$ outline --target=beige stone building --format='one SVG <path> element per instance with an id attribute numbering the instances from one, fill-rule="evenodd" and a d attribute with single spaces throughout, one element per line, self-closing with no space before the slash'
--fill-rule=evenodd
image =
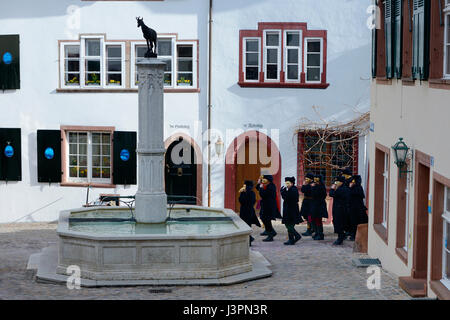
<path id="1" fill-rule="evenodd" d="M 369 177 L 369 220 L 368 247 L 369 255 L 380 259 L 384 267 L 398 275 L 400 286 L 412 296 L 450 299 L 450 175 L 450 146 L 449 142 L 450 96 L 450 0 L 404 0 L 386 0 L 377 2 L 380 16 L 378 28 L 373 29 L 373 41 L 371 103 L 370 162 Z M 400 168 L 393 146 L 398 142 L 401 137 L 410 149 L 406 158 L 406 165 Z"/>

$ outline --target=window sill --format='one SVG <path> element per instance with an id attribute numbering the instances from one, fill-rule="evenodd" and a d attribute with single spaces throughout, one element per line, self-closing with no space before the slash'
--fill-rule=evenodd
<path id="1" fill-rule="evenodd" d="M 415 79 L 414 79 L 410 77 L 411 78 L 402 78 L 401 81 L 402 79 L 402 84 L 406 86 L 415 86 Z"/>
<path id="2" fill-rule="evenodd" d="M 376 84 L 387 85 L 392 85 L 392 79 L 389 79 L 385 77 L 381 78 L 378 78 L 377 76 L 376 80 Z"/>
<path id="3" fill-rule="evenodd" d="M 443 78 L 441 79 L 430 79 L 428 80 L 430 89 L 431 88 L 438 89 L 443 89 L 450 90 L 450 79 Z"/>
<path id="4" fill-rule="evenodd" d="M 83 89 L 79 88 L 73 89 L 63 88 L 60 88 L 56 89 L 57 94 L 58 93 L 137 93 L 138 89 L 131 88 L 115 89 L 100 88 L 92 89 Z M 163 93 L 199 93 L 201 89 L 197 88 L 188 88 L 190 89 L 184 88 L 180 89 L 176 88 L 165 88 Z"/>
<path id="5" fill-rule="evenodd" d="M 316 89 L 325 89 L 331 84 L 327 83 L 296 83 L 286 82 L 282 83 L 278 82 L 238 82 L 239 87 L 254 87 L 275 88 L 295 88 Z"/>
<path id="6" fill-rule="evenodd" d="M 384 242 L 388 245 L 388 236 L 387 229 L 381 224 L 374 224 L 373 226 L 375 231 Z"/>
<path id="7" fill-rule="evenodd" d="M 403 248 L 395 248 L 397 256 L 401 259 L 404 264 L 407 265 L 408 263 L 408 252 Z"/>
<path id="8" fill-rule="evenodd" d="M 117 186 L 113 184 L 91 183 L 85 183 L 67 182 L 62 182 L 61 181 L 60 186 L 73 187 L 85 187 L 104 188 L 114 188 Z"/>
<path id="9" fill-rule="evenodd" d="M 449 290 L 438 280 L 434 280 L 436 281 L 430 281 L 430 287 L 432 291 L 436 294 L 439 300 L 450 300 L 450 290 Z"/>

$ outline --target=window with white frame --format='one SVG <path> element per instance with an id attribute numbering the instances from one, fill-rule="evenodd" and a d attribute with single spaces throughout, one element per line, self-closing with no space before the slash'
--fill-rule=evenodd
<path id="1" fill-rule="evenodd" d="M 301 59 L 301 48 L 300 44 L 301 44 L 300 40 L 301 38 L 300 31 L 286 31 L 285 36 L 286 41 L 285 50 L 285 63 L 286 81 L 298 81 L 300 78 L 300 73 L 301 67 L 300 63 Z"/>
<path id="2" fill-rule="evenodd" d="M 388 199 L 389 199 L 388 189 L 389 169 L 389 156 L 386 152 L 384 155 L 384 162 L 383 183 L 383 217 L 382 224 L 386 229 L 387 227 L 387 216 L 389 203 Z"/>
<path id="3" fill-rule="evenodd" d="M 69 182 L 88 182 L 111 183 L 111 132 L 88 132 L 68 131 L 66 136 L 68 143 L 67 164 L 68 174 L 67 178 Z"/>
<path id="4" fill-rule="evenodd" d="M 82 88 L 101 88 L 124 87 L 124 71 L 125 67 L 124 52 L 124 43 L 114 42 L 105 42 L 103 37 L 86 36 L 82 36 L 80 41 L 76 42 L 65 42 L 61 43 L 61 76 L 61 88 L 71 88 L 75 87 Z"/>
<path id="5" fill-rule="evenodd" d="M 264 70 L 265 80 L 274 81 L 279 81 L 280 65 L 280 54 L 281 40 L 280 31 L 266 31 L 264 39 Z"/>
<path id="6" fill-rule="evenodd" d="M 443 260 L 442 269 L 443 273 L 441 282 L 450 290 L 450 241 L 449 243 L 450 237 L 450 188 L 446 186 L 445 190 L 444 205 L 444 211 L 442 216 L 443 218 L 443 231 L 444 229 L 443 236 Z"/>
<path id="7" fill-rule="evenodd" d="M 245 81 L 259 81 L 260 65 L 260 43 L 259 38 L 244 38 L 244 49 L 245 51 L 244 56 L 245 62 L 244 60 L 245 72 Z"/>
<path id="8" fill-rule="evenodd" d="M 306 38 L 306 50 L 305 54 L 306 58 L 306 82 L 317 82 L 317 83 L 321 82 L 322 64 L 322 39 Z"/>
<path id="9" fill-rule="evenodd" d="M 450 78 L 450 0 L 446 0 L 444 12 L 445 12 L 445 19 L 444 50 L 444 77 L 446 78 Z"/>
<path id="10" fill-rule="evenodd" d="M 166 67 L 164 73 L 164 86 L 169 88 L 186 87 L 196 87 L 197 85 L 196 78 L 197 74 L 196 70 L 197 66 L 197 62 L 194 58 L 196 55 L 196 47 L 193 42 L 175 41 L 175 38 L 160 38 L 157 43 L 158 57 L 166 62 Z M 147 45 L 143 42 L 135 42 L 132 46 L 132 57 L 131 72 L 134 76 L 132 79 L 131 87 L 137 88 L 139 80 L 135 63 L 138 58 L 144 57 L 147 50 Z"/>
<path id="11" fill-rule="evenodd" d="M 405 198 L 405 234 L 404 245 L 403 249 L 406 251 L 408 251 L 409 238 L 409 198 L 410 190 L 409 192 L 410 181 L 410 177 L 408 174 L 406 178 Z"/>

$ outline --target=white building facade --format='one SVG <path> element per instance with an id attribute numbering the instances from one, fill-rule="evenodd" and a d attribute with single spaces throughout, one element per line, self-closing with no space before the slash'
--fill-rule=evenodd
<path id="1" fill-rule="evenodd" d="M 236 194 L 245 179 L 256 180 L 261 173 L 273 174 L 278 187 L 284 176 L 294 176 L 301 180 L 307 168 L 303 164 L 300 144 L 306 143 L 296 131 L 300 118 L 349 121 L 358 113 L 368 111 L 370 95 L 370 31 L 367 25 L 369 1 L 252 0 L 248 1 L 169 0 L 155 1 L 48 1 L 37 6 L 32 0 L 10 2 L 0 13 L 0 38 L 8 39 L 0 50 L 3 65 L 7 68 L 9 36 L 18 35 L 18 53 L 13 55 L 13 64 L 20 60 L 20 84 L 0 91 L 0 138 L 2 157 L 0 175 L 0 223 L 19 221 L 50 221 L 56 219 L 60 210 L 91 203 L 102 194 L 132 195 L 136 193 L 136 173 L 133 169 L 135 139 L 133 135 L 138 126 L 138 103 L 135 58 L 145 54 L 146 47 L 141 30 L 137 28 L 136 16 L 142 16 L 146 24 L 158 32 L 158 57 L 166 61 L 164 107 L 166 149 L 192 155 L 193 165 L 166 160 L 165 172 L 167 193 L 192 203 L 237 209 Z M 351 148 L 354 155 L 353 171 L 366 177 L 367 166 L 366 137 L 356 139 Z M 252 148 L 253 143 L 261 150 L 253 163 L 238 161 L 243 152 Z M 208 136 L 211 148 L 211 163 L 208 167 Z M 335 172 L 322 171 L 331 179 Z M 320 117 L 313 109 L 318 106 Z"/>

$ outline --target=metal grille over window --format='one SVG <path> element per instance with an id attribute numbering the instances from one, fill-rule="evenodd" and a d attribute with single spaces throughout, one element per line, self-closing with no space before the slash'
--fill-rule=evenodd
<path id="1" fill-rule="evenodd" d="M 193 86 L 193 45 L 178 45 L 177 48 L 177 86 Z"/>

